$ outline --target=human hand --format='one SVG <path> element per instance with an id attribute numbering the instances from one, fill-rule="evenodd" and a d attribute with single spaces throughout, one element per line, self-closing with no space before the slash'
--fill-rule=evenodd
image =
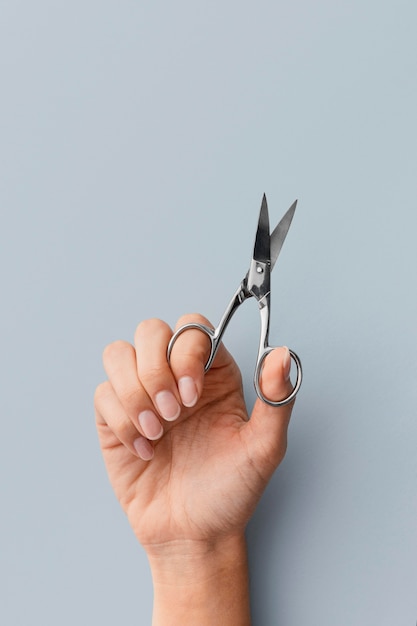
<path id="1" fill-rule="evenodd" d="M 155 319 L 140 323 L 135 334 L 135 347 L 119 340 L 104 350 L 104 365 L 109 379 L 97 388 L 95 399 L 97 428 L 101 447 L 111 483 L 137 537 L 147 553 L 151 567 L 154 585 L 153 626 L 199 625 L 250 626 L 250 613 L 247 562 L 244 529 L 270 477 L 285 454 L 288 428 L 292 404 L 274 408 L 257 399 L 249 421 L 244 401 L 240 372 L 231 356 L 221 344 L 211 369 L 204 375 L 209 349 L 207 337 L 198 330 L 189 330 L 178 338 L 168 364 L 167 347 L 173 332 L 166 323 Z M 292 387 L 289 378 L 290 356 L 287 348 L 277 348 L 266 358 L 262 374 L 262 390 L 265 395 L 278 400 L 287 396 Z M 178 327 L 189 322 L 209 323 L 199 316 L 187 316 L 178 321 Z"/>
<path id="2" fill-rule="evenodd" d="M 159 552 L 162 548 L 182 541 L 209 542 L 241 535 L 270 477 L 285 454 L 288 428 L 292 404 L 281 407 L 272 407 L 257 399 L 249 421 L 244 401 L 239 369 L 225 347 L 221 346 L 211 369 L 204 375 L 204 367 L 208 354 L 208 339 L 197 329 L 180 335 L 168 364 L 166 353 L 172 331 L 163 321 L 153 319 L 139 324 L 135 336 L 135 346 L 119 341 L 109 345 L 104 351 L 104 365 L 109 380 L 97 388 L 95 400 L 98 434 L 110 481 L 138 539 L 149 554 Z M 267 357 L 262 374 L 262 389 L 267 396 L 276 399 L 284 398 L 292 387 L 289 378 L 290 358 L 288 348 L 278 348 Z M 198 316 L 186 316 L 179 321 L 177 327 L 190 321 L 208 324 L 207 320 Z"/>

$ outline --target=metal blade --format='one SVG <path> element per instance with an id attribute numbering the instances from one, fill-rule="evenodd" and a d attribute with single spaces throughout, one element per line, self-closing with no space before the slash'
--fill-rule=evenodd
<path id="1" fill-rule="evenodd" d="M 266 197 L 264 193 L 261 205 L 256 236 L 255 241 L 253 255 L 253 260 L 265 263 L 270 262 L 270 240 L 269 217 Z"/>
<path id="2" fill-rule="evenodd" d="M 271 270 L 271 272 L 276 262 L 286 237 L 292 221 L 297 203 L 297 200 L 295 200 L 273 231 L 270 238 Z"/>

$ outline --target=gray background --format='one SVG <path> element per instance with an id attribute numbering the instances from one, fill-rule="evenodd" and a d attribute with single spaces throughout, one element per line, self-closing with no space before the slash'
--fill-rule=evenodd
<path id="1" fill-rule="evenodd" d="M 254 625 L 259 626 L 327 626 L 414 625 L 417 619 L 416 380 L 417 317 L 416 168 L 416 5 L 414 0 L 337 2 L 328 0 L 175 2 L 3 0 L 0 5 L 1 96 L 0 100 L 1 314 L 1 581 L 0 623 L 5 625 L 149 624 L 153 592 L 145 554 L 136 542 L 108 484 L 95 435 L 92 401 L 95 385 L 102 380 L 101 349 L 115 338 L 130 339 L 139 320 L 156 315 L 174 324 L 180 313 L 199 310 L 216 322 L 247 267 L 262 193 L 266 191 L 273 224 L 297 196 L 300 204 L 273 278 L 272 340 L 295 348 L 302 358 L 306 377 L 292 418 L 288 455 L 273 479 L 248 529 Z M 229 330 L 226 341 L 243 369 L 249 405 L 254 401 L 251 381 L 258 330 L 257 310 L 248 304 Z"/>

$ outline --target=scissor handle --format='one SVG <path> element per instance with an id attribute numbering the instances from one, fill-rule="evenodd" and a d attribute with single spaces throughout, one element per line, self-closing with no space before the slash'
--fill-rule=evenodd
<path id="1" fill-rule="evenodd" d="M 254 384 L 255 390 L 259 398 L 265 403 L 273 407 L 283 406 L 290 403 L 296 396 L 301 386 L 302 380 L 302 367 L 300 359 L 296 353 L 290 349 L 289 353 L 295 364 L 297 369 L 297 373 L 295 385 L 290 393 L 285 399 L 278 401 L 271 400 L 264 395 L 261 389 L 260 383 L 263 365 L 265 359 L 275 348 L 268 345 L 259 355 L 255 370 L 254 379 Z M 173 335 L 168 345 L 167 354 L 168 361 L 170 361 L 172 350 L 176 342 L 180 335 L 189 330 L 198 330 L 207 336 L 210 341 L 210 353 L 204 368 L 205 373 L 209 370 L 215 357 L 220 343 L 219 328 L 214 329 L 208 326 L 197 323 L 189 323 L 180 327 Z"/>
<path id="2" fill-rule="evenodd" d="M 218 349 L 221 337 L 219 337 L 219 329 L 214 329 L 205 325 L 197 323 L 189 323 L 180 327 L 173 335 L 168 345 L 167 354 L 168 363 L 170 360 L 171 354 L 175 343 L 181 334 L 191 329 L 198 330 L 207 336 L 210 341 L 210 354 L 203 370 L 207 372 L 211 366 Z"/>
<path id="3" fill-rule="evenodd" d="M 198 330 L 205 334 L 210 339 L 210 353 L 204 368 L 205 373 L 209 370 L 215 357 L 224 333 L 228 325 L 234 314 L 242 303 L 248 296 L 247 292 L 242 282 L 233 296 L 226 309 L 217 327 L 213 328 L 206 325 L 195 322 L 189 323 L 182 326 L 174 333 L 169 343 L 167 353 L 167 358 L 169 363 L 173 347 L 179 336 L 186 331 L 191 329 Z"/>
<path id="4" fill-rule="evenodd" d="M 296 381 L 292 391 L 285 399 L 278 401 L 271 400 L 264 395 L 261 389 L 260 382 L 262 370 L 265 358 L 275 349 L 270 346 L 266 346 L 258 357 L 257 365 L 256 365 L 254 377 L 254 384 L 256 392 L 259 398 L 268 405 L 276 407 L 288 404 L 295 398 L 301 386 L 302 380 L 302 367 L 301 362 L 297 354 L 293 351 L 289 349 L 290 356 L 296 365 L 297 371 Z"/>

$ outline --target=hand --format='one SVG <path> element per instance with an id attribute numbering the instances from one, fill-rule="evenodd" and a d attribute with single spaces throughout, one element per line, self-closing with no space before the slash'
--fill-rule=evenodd
<path id="1" fill-rule="evenodd" d="M 244 401 L 240 372 L 232 357 L 222 344 L 210 370 L 204 374 L 209 349 L 207 336 L 197 330 L 190 330 L 179 337 L 168 364 L 167 347 L 173 331 L 163 321 L 153 319 L 140 323 L 135 334 L 135 347 L 119 340 L 104 350 L 104 366 L 109 379 L 97 388 L 95 399 L 97 427 L 102 451 L 111 483 L 136 535 L 149 557 L 156 585 L 162 581 L 163 592 L 156 592 L 155 624 L 180 623 L 212 624 L 215 616 L 220 615 L 224 624 L 248 624 L 244 529 L 268 481 L 285 453 L 292 404 L 281 407 L 272 407 L 257 399 L 249 421 Z M 290 357 L 288 348 L 277 348 L 266 358 L 262 375 L 262 390 L 267 397 L 278 399 L 286 397 L 291 389 L 289 377 Z M 181 590 L 193 584 L 192 609 L 201 595 L 203 612 L 192 613 L 194 621 L 182 621 L 191 611 L 189 604 L 173 616 L 174 606 L 179 604 L 178 592 L 172 601 L 165 600 L 180 576 L 182 583 Z M 189 322 L 210 323 L 196 315 L 182 317 L 177 327 Z M 237 597 L 234 611 L 230 596 Z M 216 609 L 207 609 L 215 599 Z M 225 618 L 226 606 L 230 621 Z M 196 594 L 197 577 L 200 585 Z M 233 591 L 227 591 L 232 583 Z"/>
<path id="2" fill-rule="evenodd" d="M 140 543 L 149 551 L 154 546 L 181 539 L 208 540 L 235 534 L 244 529 L 271 475 L 285 454 L 287 431 L 292 406 L 272 407 L 257 399 L 249 422 L 244 402 L 240 373 L 236 364 L 222 345 L 212 367 L 204 376 L 208 345 L 207 339 L 200 331 L 188 331 L 179 338 L 173 351 L 170 367 L 166 359 L 167 345 L 173 331 L 160 320 L 150 320 L 138 325 L 135 337 L 135 348 L 126 342 L 116 342 L 108 346 L 104 353 L 104 364 L 109 380 L 98 387 L 95 401 L 99 438 L 111 483 Z M 262 377 L 263 391 L 270 397 L 283 398 L 292 385 L 288 379 L 289 353 L 285 347 L 274 351 L 266 360 Z M 177 326 L 192 320 L 208 324 L 206 319 L 187 316 Z"/>

